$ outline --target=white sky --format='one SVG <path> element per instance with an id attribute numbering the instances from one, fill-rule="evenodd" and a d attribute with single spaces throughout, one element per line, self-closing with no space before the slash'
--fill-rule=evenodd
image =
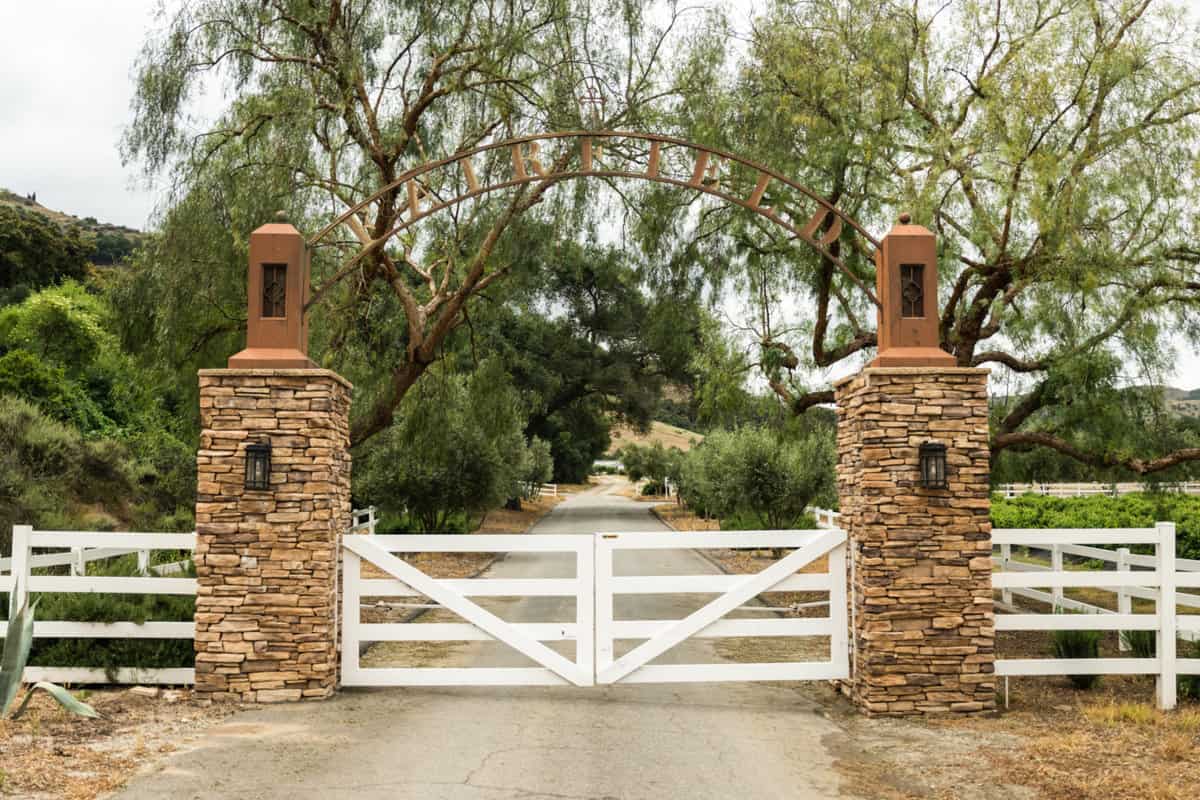
<path id="1" fill-rule="evenodd" d="M 41 204 L 60 211 L 146 229 L 158 195 L 139 178 L 135 168 L 122 166 L 117 147 L 121 133 L 130 116 L 130 102 L 133 92 L 132 67 L 148 31 L 157 25 L 154 15 L 160 0 L 0 0 L 0 186 L 21 194 L 36 192 Z M 1169 382 L 1184 389 L 1200 387 L 1200 353 L 1181 345 L 1177 367 Z M 846 374 L 857 367 L 846 363 L 828 375 Z"/>

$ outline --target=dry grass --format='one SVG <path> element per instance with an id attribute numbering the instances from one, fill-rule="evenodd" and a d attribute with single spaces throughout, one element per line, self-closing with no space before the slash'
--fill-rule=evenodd
<path id="1" fill-rule="evenodd" d="M 60 800 L 89 800 L 116 789 L 153 756 L 172 752 L 182 740 L 189 738 L 238 709 L 233 705 L 201 705 L 191 701 L 190 692 L 182 691 L 155 698 L 142 697 L 125 690 L 106 690 L 89 693 L 85 699 L 103 715 L 101 719 L 85 719 L 69 715 L 42 693 L 35 697 L 24 717 L 18 720 L 0 720 L 0 796 Z"/>
<path id="2" fill-rule="evenodd" d="M 1173 800 L 1193 797 L 1200 782 L 1200 709 L 1188 708 L 1169 713 L 1159 712 L 1150 705 L 1111 698 L 1071 705 L 1005 714 L 997 722 L 1021 737 L 1023 745 L 1015 752 L 993 754 L 993 765 L 1003 779 L 1036 787 L 1040 796 L 1054 800 Z"/>
<path id="3" fill-rule="evenodd" d="M 696 515 L 685 506 L 671 503 L 654 506 L 652 510 L 665 524 L 677 531 L 715 531 L 720 530 L 719 521 L 714 519 L 704 519 Z"/>
<path id="4" fill-rule="evenodd" d="M 513 511 L 501 508 L 488 512 L 474 533 L 526 533 L 538 521 L 567 497 L 561 490 L 558 496 L 541 496 L 532 501 L 522 501 L 522 511 Z"/>
<path id="5" fill-rule="evenodd" d="M 652 423 L 647 433 L 640 433 L 627 426 L 614 426 L 611 432 L 611 443 L 609 454 L 614 454 L 621 448 L 629 444 L 650 445 L 657 443 L 668 449 L 673 447 L 686 452 L 693 446 L 703 441 L 704 435 L 656 421 Z"/>

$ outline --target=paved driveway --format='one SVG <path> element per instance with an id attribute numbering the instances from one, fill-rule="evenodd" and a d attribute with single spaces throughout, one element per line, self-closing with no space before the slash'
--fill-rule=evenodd
<path id="1" fill-rule="evenodd" d="M 169 798 L 394 798 L 420 800 L 548 800 L 552 798 L 732 800 L 839 797 L 839 781 L 828 746 L 838 732 L 806 691 L 784 684 L 647 684 L 588 688 L 350 689 L 325 702 L 265 707 L 240 713 L 207 731 L 151 773 L 136 778 L 117 796 L 129 800 Z M 663 528 L 645 505 L 614 495 L 610 484 L 567 500 L 535 528 L 538 533 L 591 533 L 598 530 L 650 530 Z M 693 573 L 713 568 L 693 552 L 619 553 L 640 560 L 617 563 L 617 570 L 646 574 Z M 514 554 L 494 566 L 489 574 L 508 577 L 555 576 L 564 566 L 538 554 Z M 617 613 L 646 619 L 678 617 L 700 600 L 651 596 L 627 598 L 634 605 Z M 449 652 L 444 663 L 501 665 L 528 663 L 494 645 L 474 645 Z M 513 602 L 502 614 L 506 619 L 546 619 L 548 598 Z M 716 659 L 711 640 L 696 640 L 663 658 Z"/>

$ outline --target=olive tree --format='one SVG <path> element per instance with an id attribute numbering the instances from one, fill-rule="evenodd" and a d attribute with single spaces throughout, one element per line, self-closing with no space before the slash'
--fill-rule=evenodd
<path id="1" fill-rule="evenodd" d="M 525 412 L 521 401 L 496 363 L 485 363 L 470 376 L 450 374 L 441 369 L 405 398 L 398 420 L 366 446 L 354 491 L 359 502 L 371 503 L 395 514 L 407 514 L 421 532 L 439 532 L 454 524 L 470 529 L 487 512 L 524 493 L 536 462 L 544 467 L 541 446 L 536 456 L 529 454 L 524 436 Z"/>
<path id="2" fill-rule="evenodd" d="M 799 524 L 809 506 L 817 502 L 829 503 L 835 492 L 834 464 L 835 458 L 832 437 L 819 430 L 803 433 L 781 432 L 762 427 L 745 427 L 737 430 L 714 432 L 686 455 L 680 473 L 680 495 L 688 505 L 700 513 L 721 518 L 745 517 L 770 529 L 787 529 Z"/>

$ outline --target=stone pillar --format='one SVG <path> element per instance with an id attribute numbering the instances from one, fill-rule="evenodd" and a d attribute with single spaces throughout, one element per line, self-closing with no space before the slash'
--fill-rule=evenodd
<path id="1" fill-rule="evenodd" d="M 351 385 L 327 369 L 253 369 L 201 370 L 199 379 L 202 432 L 198 460 L 195 644 L 196 696 L 214 700 L 265 702 L 327 697 L 337 686 L 337 566 L 339 535 L 349 526 L 351 465 L 348 421 Z M 270 489 L 256 492 L 245 487 L 245 446 L 259 441 L 271 444 Z"/>
<path id="2" fill-rule="evenodd" d="M 987 370 L 927 366 L 923 367 L 870 367 L 836 385 L 839 461 L 837 471 L 842 523 L 849 535 L 852 627 L 852 677 L 843 688 L 860 708 L 871 715 L 910 715 L 943 712 L 980 712 L 995 708 L 993 600 L 991 578 Z M 918 448 L 924 442 L 939 442 L 947 446 L 948 489 L 927 489 L 920 486 Z"/>

